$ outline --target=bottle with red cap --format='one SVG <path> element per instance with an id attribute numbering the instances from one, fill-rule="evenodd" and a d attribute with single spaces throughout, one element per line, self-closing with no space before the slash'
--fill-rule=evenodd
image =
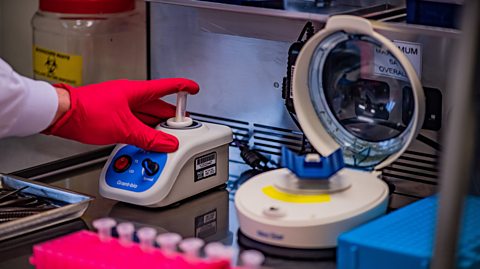
<path id="1" fill-rule="evenodd" d="M 33 57 L 34 75 L 36 79 L 46 80 L 55 83 L 59 82 L 77 86 L 115 79 L 146 79 L 146 29 L 143 8 L 141 0 L 135 9 L 136 0 L 39 0 L 39 9 L 32 19 L 33 35 Z"/>

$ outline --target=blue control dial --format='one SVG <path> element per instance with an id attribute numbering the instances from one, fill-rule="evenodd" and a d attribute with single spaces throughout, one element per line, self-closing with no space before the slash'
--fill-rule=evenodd
<path id="1" fill-rule="evenodd" d="M 127 145 L 118 150 L 110 163 L 105 176 L 106 183 L 111 187 L 136 192 L 142 192 L 148 190 L 159 178 L 165 166 L 167 159 L 167 153 L 150 152 L 131 145 Z"/>

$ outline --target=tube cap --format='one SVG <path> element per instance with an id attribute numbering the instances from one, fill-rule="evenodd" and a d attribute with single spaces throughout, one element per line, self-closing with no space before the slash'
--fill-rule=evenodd
<path id="1" fill-rule="evenodd" d="M 39 9 L 42 11 L 71 14 L 104 14 L 117 13 L 129 11 L 135 9 L 135 0 L 40 0 L 39 5 Z"/>

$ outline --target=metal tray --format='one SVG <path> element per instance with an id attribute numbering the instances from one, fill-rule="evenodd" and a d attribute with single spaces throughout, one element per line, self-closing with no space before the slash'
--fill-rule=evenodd
<path id="1" fill-rule="evenodd" d="M 85 212 L 93 198 L 84 194 L 80 194 L 67 190 L 41 183 L 8 175 L 0 174 L 0 187 L 8 187 L 14 189 L 18 189 L 27 186 L 29 187 L 20 192 L 23 193 L 50 199 L 58 202 L 59 207 L 52 209 L 30 216 L 0 224 L 0 241 L 50 226 L 80 217 Z"/>

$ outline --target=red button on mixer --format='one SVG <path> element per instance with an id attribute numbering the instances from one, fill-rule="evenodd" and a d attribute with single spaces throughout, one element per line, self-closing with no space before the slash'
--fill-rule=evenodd
<path id="1" fill-rule="evenodd" d="M 131 157 L 127 155 L 123 155 L 119 157 L 114 161 L 113 169 L 114 167 L 114 171 L 120 173 L 125 171 L 130 167 L 131 163 Z"/>

